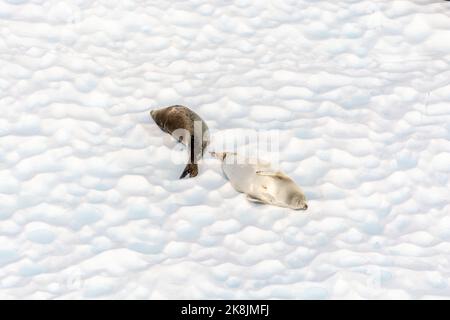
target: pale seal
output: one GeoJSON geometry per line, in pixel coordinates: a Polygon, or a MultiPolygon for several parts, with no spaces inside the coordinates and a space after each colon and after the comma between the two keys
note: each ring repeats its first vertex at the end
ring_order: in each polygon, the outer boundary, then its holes
{"type": "Polygon", "coordinates": [[[150,115],[158,126],[164,131],[172,135],[175,139],[188,147],[190,154],[188,163],[180,177],[181,179],[188,175],[191,177],[197,176],[198,172],[198,167],[197,163],[203,156],[204,151],[209,143],[209,132],[206,124],[195,112],[184,106],[178,105],[167,107],[150,111],[150,115]]]}
{"type": "Polygon", "coordinates": [[[222,161],[222,169],[225,175],[235,189],[238,191],[246,194],[249,201],[256,202],[289,208],[297,210],[306,210],[308,207],[304,193],[294,181],[283,173],[272,169],[269,163],[266,163],[259,160],[253,161],[250,159],[240,158],[236,153],[221,153],[211,152],[212,156],[222,161]]]}

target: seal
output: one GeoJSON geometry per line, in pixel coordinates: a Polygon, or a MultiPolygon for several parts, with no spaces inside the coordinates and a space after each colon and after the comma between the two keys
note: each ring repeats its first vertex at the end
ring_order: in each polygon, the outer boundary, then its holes
{"type": "Polygon", "coordinates": [[[270,164],[257,159],[253,162],[251,159],[239,157],[236,153],[222,152],[224,153],[211,152],[212,156],[222,161],[222,169],[225,175],[235,189],[238,191],[246,194],[249,201],[290,208],[296,210],[306,210],[308,207],[305,195],[299,186],[289,177],[283,173],[272,169],[270,164]]]}
{"type": "Polygon", "coordinates": [[[205,150],[209,143],[209,131],[205,122],[195,112],[184,106],[180,105],[175,105],[149,111],[152,118],[161,130],[173,136],[177,141],[182,143],[188,147],[190,154],[189,161],[179,179],[181,179],[187,176],[194,177],[198,175],[198,166],[197,162],[202,158],[205,150]]]}

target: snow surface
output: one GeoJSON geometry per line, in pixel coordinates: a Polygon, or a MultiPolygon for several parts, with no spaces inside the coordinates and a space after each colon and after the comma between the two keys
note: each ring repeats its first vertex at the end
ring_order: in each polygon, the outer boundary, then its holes
{"type": "Polygon", "coordinates": [[[374,298],[450,298],[450,3],[436,0],[392,1],[208,0],[176,1],[0,0],[0,298],[374,298]],[[172,163],[173,148],[183,157],[187,152],[168,138],[149,118],[149,109],[183,103],[199,113],[209,125],[213,140],[228,130],[237,137],[242,130],[277,130],[280,135],[280,167],[301,186],[310,201],[307,213],[250,203],[225,180],[217,160],[206,158],[196,179],[177,180],[184,165],[172,163]]]}

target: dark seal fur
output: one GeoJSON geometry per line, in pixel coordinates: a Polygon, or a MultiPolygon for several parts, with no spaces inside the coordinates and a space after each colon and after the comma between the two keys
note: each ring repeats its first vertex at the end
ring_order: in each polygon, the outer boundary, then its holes
{"type": "Polygon", "coordinates": [[[190,154],[188,163],[180,177],[181,179],[187,176],[194,177],[198,175],[198,166],[197,162],[202,158],[205,150],[209,143],[209,131],[207,125],[198,114],[184,106],[177,105],[167,107],[150,111],[150,115],[161,130],[172,135],[176,140],[186,145],[188,148],[190,154]]]}

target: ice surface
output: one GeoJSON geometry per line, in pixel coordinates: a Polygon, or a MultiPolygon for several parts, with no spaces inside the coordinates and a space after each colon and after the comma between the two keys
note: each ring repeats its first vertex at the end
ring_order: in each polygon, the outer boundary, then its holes
{"type": "Polygon", "coordinates": [[[419,298],[450,297],[450,11],[449,2],[421,0],[407,1],[164,1],[0,0],[0,298],[419,298]],[[184,165],[173,160],[185,159],[186,151],[159,130],[147,114],[150,109],[177,103],[189,106],[205,119],[211,130],[214,149],[220,139],[234,138],[249,130],[277,131],[280,135],[279,156],[281,169],[295,179],[310,200],[307,213],[249,203],[243,194],[236,193],[220,172],[220,162],[206,158],[196,179],[177,180],[184,165]]]}

